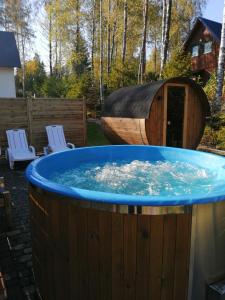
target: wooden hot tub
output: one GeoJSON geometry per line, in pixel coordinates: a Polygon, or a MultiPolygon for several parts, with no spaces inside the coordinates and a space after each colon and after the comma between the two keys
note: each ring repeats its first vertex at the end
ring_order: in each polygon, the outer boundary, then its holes
{"type": "Polygon", "coordinates": [[[43,299],[79,299],[114,300],[127,299],[146,300],[153,299],[178,300],[189,299],[194,300],[205,299],[205,284],[216,280],[225,273],[224,253],[225,249],[225,202],[220,200],[225,199],[225,192],[223,188],[216,193],[203,198],[188,199],[185,195],[182,199],[149,199],[137,196],[125,196],[121,198],[121,195],[67,188],[55,184],[49,180],[49,173],[60,167],[65,169],[81,163],[85,159],[90,160],[105,159],[120,159],[125,155],[134,156],[138,159],[150,157],[154,160],[160,157],[169,157],[176,152],[176,159],[187,157],[192,161],[211,161],[222,177],[225,173],[225,169],[218,166],[225,166],[225,159],[205,153],[170,148],[138,146],[110,146],[78,149],[51,155],[33,162],[26,171],[29,182],[29,196],[30,202],[34,268],[36,283],[43,299]]]}

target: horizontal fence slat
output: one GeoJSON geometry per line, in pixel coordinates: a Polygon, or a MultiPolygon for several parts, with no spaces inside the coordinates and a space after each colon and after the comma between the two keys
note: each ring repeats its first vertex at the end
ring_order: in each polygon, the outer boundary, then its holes
{"type": "Polygon", "coordinates": [[[37,151],[42,151],[43,147],[47,145],[47,137],[45,129],[45,126],[53,124],[60,124],[64,126],[64,132],[67,141],[73,143],[78,146],[84,146],[86,142],[86,105],[84,100],[77,99],[51,98],[31,99],[17,98],[13,99],[0,98],[0,105],[1,109],[0,114],[0,145],[3,149],[7,147],[6,132],[7,129],[18,128],[23,128],[26,130],[29,143],[35,147],[37,151]]]}

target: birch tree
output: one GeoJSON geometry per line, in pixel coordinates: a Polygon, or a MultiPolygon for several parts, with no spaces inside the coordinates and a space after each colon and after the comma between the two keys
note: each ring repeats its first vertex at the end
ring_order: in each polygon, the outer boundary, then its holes
{"type": "Polygon", "coordinates": [[[225,0],[224,0],[223,19],[222,25],[221,36],[220,46],[218,62],[217,75],[217,83],[216,98],[213,107],[213,111],[216,112],[217,112],[221,110],[222,94],[223,89],[224,73],[225,54],[225,0]]]}
{"type": "Polygon", "coordinates": [[[149,0],[144,0],[143,9],[143,27],[142,38],[142,42],[140,54],[139,72],[138,77],[138,82],[142,84],[143,82],[143,76],[145,75],[146,67],[146,45],[147,31],[148,13],[148,8],[149,0]]]}
{"type": "Polygon", "coordinates": [[[91,65],[92,79],[93,82],[94,78],[94,58],[95,44],[95,40],[96,26],[96,22],[95,24],[96,20],[95,21],[96,13],[96,1],[94,0],[92,0],[92,19],[91,36],[91,65]]]}
{"type": "Polygon", "coordinates": [[[115,0],[114,9],[114,19],[112,33],[111,51],[110,58],[110,66],[112,65],[114,57],[115,51],[114,52],[115,48],[115,37],[117,29],[117,12],[118,6],[117,8],[118,0],[115,0]]]}
{"type": "Polygon", "coordinates": [[[109,81],[110,67],[110,61],[111,61],[110,57],[111,51],[110,52],[111,48],[111,24],[110,20],[111,8],[111,0],[108,0],[108,7],[107,12],[108,16],[107,17],[108,21],[107,19],[107,81],[109,81]]]}
{"type": "Polygon", "coordinates": [[[160,76],[161,78],[162,71],[167,59],[169,42],[169,37],[171,21],[171,16],[172,0],[163,0],[163,7],[162,26],[162,32],[161,51],[161,59],[160,72],[160,76]]]}
{"type": "Polygon", "coordinates": [[[122,46],[122,63],[124,66],[126,55],[127,38],[127,21],[128,7],[127,0],[124,0],[124,11],[123,16],[124,14],[123,29],[123,37],[122,41],[123,39],[122,46]]]}
{"type": "Polygon", "coordinates": [[[50,76],[54,75],[53,74],[53,67],[52,50],[52,40],[53,36],[52,31],[52,10],[50,6],[49,8],[49,12],[48,29],[48,39],[49,55],[49,68],[50,76]]]}
{"type": "Polygon", "coordinates": [[[103,16],[102,9],[102,0],[99,0],[99,8],[100,22],[99,27],[100,34],[99,32],[100,42],[100,75],[99,81],[100,87],[100,105],[102,105],[104,100],[103,80],[103,40],[102,23],[103,16]]]}

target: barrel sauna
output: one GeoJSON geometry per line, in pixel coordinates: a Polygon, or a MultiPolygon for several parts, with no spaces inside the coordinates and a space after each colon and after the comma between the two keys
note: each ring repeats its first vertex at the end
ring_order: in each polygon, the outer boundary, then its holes
{"type": "Polygon", "coordinates": [[[143,85],[121,88],[112,93],[105,101],[101,121],[102,128],[106,137],[110,140],[112,144],[143,144],[160,145],[193,149],[197,147],[202,137],[204,130],[206,117],[210,111],[207,97],[202,88],[195,82],[188,78],[177,77],[166,80],[158,81],[143,85]]]}

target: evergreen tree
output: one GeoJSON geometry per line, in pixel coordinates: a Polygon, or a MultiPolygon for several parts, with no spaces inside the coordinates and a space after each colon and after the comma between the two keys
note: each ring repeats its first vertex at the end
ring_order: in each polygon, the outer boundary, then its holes
{"type": "Polygon", "coordinates": [[[169,60],[165,66],[162,73],[162,78],[164,79],[173,77],[177,77],[181,76],[188,77],[192,74],[191,69],[191,58],[190,54],[185,54],[181,46],[180,46],[173,50],[173,51],[169,60]]]}
{"type": "MultiPolygon", "coordinates": [[[[46,75],[44,63],[40,61],[40,58],[38,54],[35,54],[35,57],[31,60],[26,61],[25,64],[25,68],[26,76],[25,80],[26,92],[25,96],[40,97],[42,96],[42,87],[47,77],[46,75]]],[[[22,78],[23,74],[22,70],[18,70],[16,78],[17,90],[22,90],[22,78]]]]}

